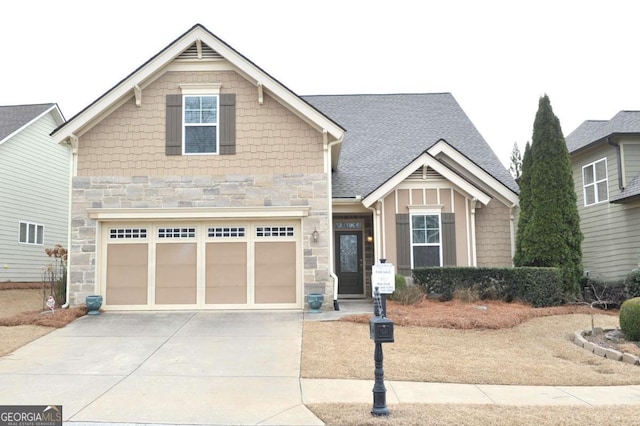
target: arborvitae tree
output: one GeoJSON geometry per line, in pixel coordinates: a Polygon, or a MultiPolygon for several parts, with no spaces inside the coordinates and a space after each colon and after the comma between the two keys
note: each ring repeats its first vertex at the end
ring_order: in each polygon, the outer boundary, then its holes
{"type": "Polygon", "coordinates": [[[517,252],[513,262],[518,266],[558,267],[562,270],[565,295],[570,296],[577,295],[579,288],[579,280],[582,274],[582,261],[581,244],[583,237],[580,230],[574,183],[569,155],[558,118],[554,114],[548,96],[544,95],[540,100],[534,124],[531,146],[523,161],[523,172],[520,183],[520,218],[517,236],[517,252]]]}
{"type": "Polygon", "coordinates": [[[522,173],[522,158],[518,144],[514,142],[510,158],[510,165],[509,170],[515,180],[518,181],[522,173]]]}
{"type": "Polygon", "coordinates": [[[526,142],[522,163],[522,169],[519,181],[518,182],[520,190],[519,197],[519,206],[520,210],[518,224],[516,239],[516,250],[514,258],[514,264],[517,266],[524,266],[524,256],[522,252],[523,231],[527,228],[528,221],[528,217],[530,214],[531,195],[529,178],[531,165],[531,146],[529,141],[526,142]]]}

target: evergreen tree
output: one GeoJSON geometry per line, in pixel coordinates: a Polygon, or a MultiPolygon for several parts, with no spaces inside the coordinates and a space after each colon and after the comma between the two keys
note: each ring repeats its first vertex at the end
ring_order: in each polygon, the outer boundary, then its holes
{"type": "Polygon", "coordinates": [[[544,95],[540,100],[534,124],[532,141],[530,149],[525,151],[520,188],[520,217],[514,263],[518,266],[558,267],[562,270],[565,294],[569,296],[577,295],[579,287],[579,280],[582,274],[582,263],[581,244],[583,237],[580,229],[574,184],[568,151],[558,118],[554,115],[548,96],[544,95]]]}
{"type": "Polygon", "coordinates": [[[517,142],[514,142],[510,158],[510,165],[509,170],[515,180],[518,181],[522,173],[522,157],[517,142]]]}

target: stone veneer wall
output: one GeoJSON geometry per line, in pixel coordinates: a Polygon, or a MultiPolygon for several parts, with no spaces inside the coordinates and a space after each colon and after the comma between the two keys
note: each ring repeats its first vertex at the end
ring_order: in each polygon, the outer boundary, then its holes
{"type": "Polygon", "coordinates": [[[302,219],[302,245],[304,252],[304,295],[313,292],[323,292],[326,300],[332,300],[333,285],[328,272],[329,251],[328,242],[328,222],[329,196],[327,192],[327,177],[325,173],[311,174],[197,176],[117,176],[75,177],[73,181],[72,233],[70,251],[70,301],[73,306],[84,303],[87,295],[94,294],[98,289],[96,281],[96,221],[89,218],[87,208],[143,208],[216,207],[297,206],[310,207],[309,216],[302,219]],[[310,236],[314,229],[318,230],[320,237],[318,242],[312,242],[310,236]]]}

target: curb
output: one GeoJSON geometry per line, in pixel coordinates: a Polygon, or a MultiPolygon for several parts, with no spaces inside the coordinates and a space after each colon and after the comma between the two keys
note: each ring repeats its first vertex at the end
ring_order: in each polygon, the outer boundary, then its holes
{"type": "MultiPolygon", "coordinates": [[[[586,350],[599,356],[616,361],[621,361],[633,365],[640,365],[640,357],[628,353],[624,353],[613,349],[600,346],[592,342],[587,341],[584,336],[591,334],[591,331],[576,331],[574,337],[574,343],[586,350]]],[[[604,329],[606,330],[598,329],[603,332],[613,331],[613,329],[604,329]]]]}

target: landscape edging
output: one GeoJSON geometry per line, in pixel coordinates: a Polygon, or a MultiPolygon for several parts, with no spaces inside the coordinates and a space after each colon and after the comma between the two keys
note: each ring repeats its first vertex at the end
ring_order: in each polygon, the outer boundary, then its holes
{"type": "MultiPolygon", "coordinates": [[[[640,365],[640,357],[628,353],[624,353],[613,349],[600,346],[595,343],[587,341],[584,336],[591,333],[591,331],[576,331],[574,339],[575,344],[594,354],[605,358],[624,362],[633,365],[640,365]]],[[[615,331],[612,329],[606,329],[601,332],[615,331]]]]}

